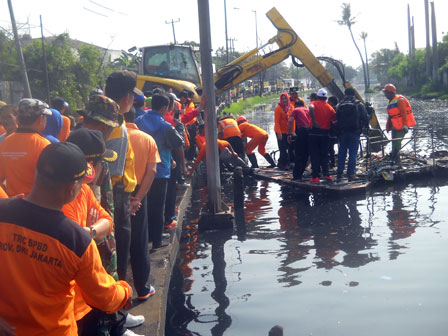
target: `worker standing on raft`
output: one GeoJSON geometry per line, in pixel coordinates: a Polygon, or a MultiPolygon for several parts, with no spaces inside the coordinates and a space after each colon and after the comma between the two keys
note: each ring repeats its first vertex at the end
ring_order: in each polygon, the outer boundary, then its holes
{"type": "Polygon", "coordinates": [[[275,164],[272,158],[266,151],[265,147],[269,136],[267,132],[261,128],[255,125],[248,123],[247,119],[243,116],[240,116],[237,120],[238,126],[241,132],[243,138],[247,137],[252,139],[246,144],[245,151],[250,162],[251,162],[252,168],[258,168],[258,164],[254,151],[257,146],[258,148],[258,152],[267,160],[270,165],[270,168],[274,168],[275,164]]]}
{"type": "Polygon", "coordinates": [[[412,112],[412,108],[407,98],[401,95],[396,95],[396,87],[392,84],[386,84],[383,90],[382,90],[385,96],[389,101],[387,106],[388,118],[386,125],[387,132],[392,131],[392,148],[391,157],[392,163],[400,163],[400,152],[402,140],[410,127],[415,126],[416,122],[412,112]]]}

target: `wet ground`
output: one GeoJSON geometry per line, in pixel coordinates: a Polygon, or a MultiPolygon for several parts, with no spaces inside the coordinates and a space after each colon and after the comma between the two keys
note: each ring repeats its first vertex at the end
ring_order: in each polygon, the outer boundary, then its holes
{"type": "MultiPolygon", "coordinates": [[[[282,326],[286,335],[448,335],[446,316],[448,309],[448,270],[445,265],[448,258],[448,180],[433,179],[407,184],[373,189],[369,194],[354,197],[330,198],[297,190],[270,182],[247,179],[245,189],[245,211],[237,211],[234,231],[197,232],[197,221],[200,208],[207,199],[202,180],[193,192],[192,204],[185,218],[179,257],[172,276],[166,324],[166,335],[266,335],[271,327],[277,324],[282,326]]],[[[446,123],[447,104],[443,102],[425,102],[411,101],[420,127],[434,129],[436,146],[443,147],[448,130],[446,123]]],[[[273,112],[257,112],[249,113],[247,117],[268,130],[271,134],[268,149],[277,149],[273,137],[273,112]]],[[[418,150],[427,155],[431,142],[428,136],[419,140],[416,145],[418,150]]],[[[232,203],[232,185],[223,183],[227,203],[232,203]]],[[[382,110],[387,102],[379,96],[374,98],[378,112],[382,110]]],[[[385,124],[385,114],[380,112],[379,117],[381,124],[385,124]]]]}

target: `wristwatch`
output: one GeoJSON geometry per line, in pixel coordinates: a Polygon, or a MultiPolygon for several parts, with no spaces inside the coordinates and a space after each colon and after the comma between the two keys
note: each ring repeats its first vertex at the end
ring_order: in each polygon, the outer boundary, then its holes
{"type": "Polygon", "coordinates": [[[90,235],[92,239],[95,239],[96,235],[96,228],[93,226],[91,226],[89,227],[90,231],[90,235]]]}

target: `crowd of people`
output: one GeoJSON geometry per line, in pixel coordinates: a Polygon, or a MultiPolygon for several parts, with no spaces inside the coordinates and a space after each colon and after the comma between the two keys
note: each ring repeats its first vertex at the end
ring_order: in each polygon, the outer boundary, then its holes
{"type": "Polygon", "coordinates": [[[135,73],[127,71],[117,71],[108,76],[104,91],[95,88],[83,110],[79,110],[76,119],[69,112],[69,105],[60,97],[53,98],[49,105],[37,99],[24,98],[15,105],[0,105],[0,247],[0,258],[3,269],[0,285],[2,296],[0,304],[0,331],[6,334],[29,335],[39,334],[52,335],[137,335],[130,329],[144,323],[144,315],[135,316],[125,311],[130,305],[147,300],[157,292],[150,282],[150,254],[169,244],[168,236],[177,225],[176,208],[176,189],[186,187],[184,176],[189,175],[184,156],[196,157],[195,134],[203,104],[196,108],[187,92],[182,92],[179,98],[159,88],[150,93],[149,107],[147,97],[136,87],[137,79],[135,73]],[[127,281],[129,264],[131,269],[135,295],[127,281]]]}
{"type": "MultiPolygon", "coordinates": [[[[308,107],[302,98],[298,96],[296,88],[291,88],[288,96],[287,92],[280,94],[280,100],[275,109],[275,125],[274,129],[277,139],[279,153],[278,168],[284,170],[293,169],[293,180],[301,180],[309,161],[311,162],[311,183],[317,183],[322,179],[332,182],[333,178],[329,171],[336,164],[334,146],[338,143],[337,166],[337,181],[341,181],[345,170],[348,181],[356,180],[356,167],[361,133],[368,135],[370,121],[373,111],[356,98],[356,92],[353,88],[349,87],[344,90],[344,97],[340,101],[334,96],[328,97],[327,91],[322,88],[308,97],[310,101],[308,107]],[[346,168],[347,153],[348,161],[346,168]]],[[[392,149],[390,157],[392,163],[400,164],[400,157],[401,142],[409,128],[416,125],[411,106],[408,100],[403,95],[397,95],[395,85],[388,84],[383,88],[383,93],[389,101],[387,106],[388,118],[386,126],[386,131],[392,131],[392,149]]]]}
{"type": "MultiPolygon", "coordinates": [[[[170,244],[165,238],[177,225],[176,208],[176,190],[186,186],[185,177],[190,176],[207,155],[202,115],[207,100],[204,95],[198,108],[193,102],[192,92],[182,91],[178,96],[159,88],[145,94],[136,88],[137,79],[134,72],[116,71],[107,78],[104,92],[100,89],[93,90],[84,109],[74,118],[63,98],[55,97],[49,106],[38,99],[24,98],[15,105],[0,104],[0,252],[3,271],[0,281],[0,331],[7,335],[62,335],[137,335],[130,329],[144,323],[144,317],[131,315],[125,310],[135,302],[144,302],[157,292],[150,282],[150,254],[170,244]],[[129,264],[136,295],[127,281],[129,264]]],[[[222,168],[244,167],[258,168],[256,149],[271,167],[286,170],[293,166],[293,179],[301,180],[310,159],[312,171],[311,183],[331,179],[329,164],[334,164],[334,144],[338,142],[337,179],[342,179],[347,153],[349,158],[346,172],[349,180],[354,179],[360,134],[367,128],[370,116],[363,103],[356,99],[354,90],[348,87],[340,103],[323,88],[310,95],[308,107],[294,87],[288,93],[282,93],[275,111],[275,131],[280,155],[277,164],[265,148],[269,136],[267,132],[244,117],[222,116],[217,123],[219,160],[222,168]]],[[[392,158],[399,162],[400,140],[415,122],[408,99],[397,94],[394,85],[388,84],[383,90],[388,100],[388,129],[397,140],[393,143],[392,158]]]]}

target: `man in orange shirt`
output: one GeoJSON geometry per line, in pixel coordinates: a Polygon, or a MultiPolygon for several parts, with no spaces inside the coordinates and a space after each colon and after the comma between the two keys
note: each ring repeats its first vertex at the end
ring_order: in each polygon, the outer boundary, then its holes
{"type": "MultiPolygon", "coordinates": [[[[229,163],[236,167],[236,166],[240,166],[247,169],[249,167],[245,163],[233,149],[231,145],[228,141],[217,139],[217,143],[219,152],[220,152],[219,157],[221,162],[229,163]]],[[[189,176],[193,173],[199,164],[203,161],[206,156],[206,146],[205,141],[196,159],[186,175],[189,176]]]]}
{"type": "Polygon", "coordinates": [[[138,129],[135,123],[136,113],[132,108],[131,111],[124,114],[124,117],[130,141],[135,152],[139,154],[135,156],[135,172],[137,180],[137,187],[131,197],[131,244],[130,248],[131,266],[133,274],[134,283],[139,300],[146,300],[155,294],[155,290],[148,282],[150,274],[150,261],[148,245],[147,202],[147,194],[150,189],[155,177],[157,168],[157,163],[161,162],[156,143],[152,136],[138,129]],[[138,210],[134,205],[136,204],[142,204],[138,210]]]}
{"type": "Polygon", "coordinates": [[[75,199],[80,191],[87,168],[87,163],[81,150],[76,145],[69,143],[55,143],[46,147],[42,152],[37,163],[35,182],[29,195],[24,199],[12,199],[0,200],[0,239],[7,250],[0,253],[0,261],[3,271],[0,280],[0,290],[2,298],[0,302],[0,315],[13,327],[18,335],[77,335],[77,327],[73,311],[73,288],[75,279],[87,304],[107,312],[115,312],[125,305],[132,296],[132,290],[126,282],[121,281],[117,282],[104,271],[96,246],[87,231],[61,213],[63,205],[75,199]]]}
{"type": "Polygon", "coordinates": [[[52,114],[47,105],[37,99],[25,98],[20,101],[18,107],[18,119],[19,127],[16,132],[7,137],[0,145],[0,183],[6,182],[8,195],[13,196],[22,193],[26,195],[30,192],[34,179],[36,164],[42,150],[51,143],[39,134],[45,129],[46,123],[46,116],[52,114]]]}
{"type": "Polygon", "coordinates": [[[245,158],[244,144],[243,144],[241,132],[236,121],[233,116],[222,116],[218,122],[218,135],[219,139],[228,141],[231,145],[233,149],[239,156],[244,162],[245,158]]]}
{"type": "Polygon", "coordinates": [[[259,127],[255,125],[248,123],[246,118],[244,116],[240,116],[237,120],[239,129],[240,129],[243,138],[247,137],[251,138],[251,139],[245,148],[246,153],[252,165],[252,168],[258,168],[257,160],[254,151],[258,146],[258,151],[269,163],[271,168],[275,167],[275,163],[269,154],[265,151],[265,146],[269,136],[267,132],[259,127]]]}
{"type": "Polygon", "coordinates": [[[310,112],[312,123],[312,128],[309,132],[308,138],[309,142],[309,153],[311,158],[312,172],[312,177],[310,181],[311,183],[320,182],[320,174],[322,171],[323,178],[330,181],[333,179],[329,174],[328,161],[329,139],[330,123],[336,120],[336,112],[326,101],[328,97],[326,89],[319,89],[317,93],[317,100],[310,104],[310,112]]]}

